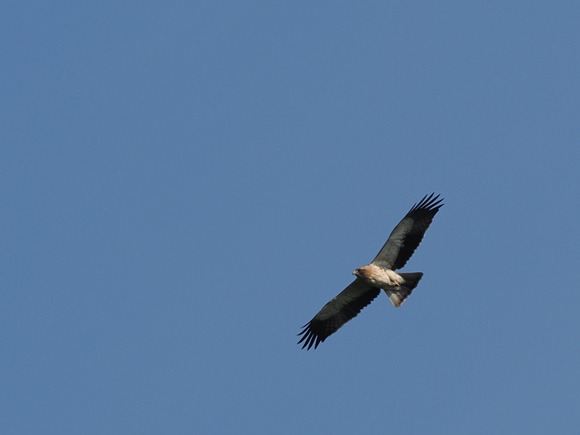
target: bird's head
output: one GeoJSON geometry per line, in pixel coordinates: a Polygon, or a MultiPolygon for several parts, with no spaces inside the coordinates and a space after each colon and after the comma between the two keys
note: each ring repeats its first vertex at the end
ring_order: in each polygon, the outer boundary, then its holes
{"type": "Polygon", "coordinates": [[[366,275],[366,271],[363,267],[355,269],[352,273],[354,273],[352,274],[358,277],[363,277],[366,275]]]}
{"type": "Polygon", "coordinates": [[[367,280],[371,279],[373,277],[373,273],[372,266],[368,265],[366,265],[355,269],[352,274],[363,279],[367,280]]]}

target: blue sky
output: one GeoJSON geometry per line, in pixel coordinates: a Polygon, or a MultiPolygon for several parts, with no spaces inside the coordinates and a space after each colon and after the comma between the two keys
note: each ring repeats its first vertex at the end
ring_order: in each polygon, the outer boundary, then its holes
{"type": "Polygon", "coordinates": [[[1,253],[0,336],[3,351],[0,375],[0,433],[29,434],[295,434],[299,433],[500,434],[571,434],[580,431],[580,291],[579,287],[580,155],[580,5],[573,1],[311,2],[249,1],[39,2],[5,1],[0,7],[1,87],[0,110],[1,253]],[[434,190],[447,200],[405,271],[424,271],[423,281],[401,309],[395,310],[383,295],[313,352],[295,345],[300,327],[352,280],[352,270],[372,259],[394,226],[414,202],[434,190]]]}

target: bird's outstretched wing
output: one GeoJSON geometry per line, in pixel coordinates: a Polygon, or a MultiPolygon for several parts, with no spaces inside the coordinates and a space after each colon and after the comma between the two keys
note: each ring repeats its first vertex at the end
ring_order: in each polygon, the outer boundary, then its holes
{"type": "Polygon", "coordinates": [[[302,348],[306,348],[309,350],[314,345],[314,349],[329,336],[334,333],[347,322],[358,315],[358,313],[380,294],[380,289],[372,287],[359,278],[357,278],[338,295],[330,301],[316,314],[312,320],[305,325],[299,335],[302,336],[298,343],[304,342],[302,348]]]}
{"type": "Polygon", "coordinates": [[[386,242],[372,262],[382,268],[395,270],[403,267],[412,255],[421,242],[425,233],[442,204],[443,199],[439,199],[439,195],[432,194],[423,197],[420,201],[413,206],[391,233],[386,242]]]}

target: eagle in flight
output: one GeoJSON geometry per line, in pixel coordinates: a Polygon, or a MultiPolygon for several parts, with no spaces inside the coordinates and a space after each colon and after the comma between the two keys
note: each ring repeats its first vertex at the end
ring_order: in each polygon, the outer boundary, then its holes
{"type": "Polygon", "coordinates": [[[433,193],[424,197],[413,206],[391,233],[386,242],[374,259],[368,264],[354,270],[355,280],[320,310],[309,323],[303,326],[298,344],[303,343],[302,348],[310,349],[317,346],[353,318],[379,295],[381,288],[385,291],[390,300],[395,307],[399,307],[418,284],[423,276],[423,272],[403,273],[394,272],[405,265],[421,242],[435,215],[443,205],[443,199],[433,193]]]}

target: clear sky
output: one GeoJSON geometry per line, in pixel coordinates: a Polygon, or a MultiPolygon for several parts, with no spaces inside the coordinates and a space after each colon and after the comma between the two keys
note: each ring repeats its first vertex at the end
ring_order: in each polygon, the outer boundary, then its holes
{"type": "Polygon", "coordinates": [[[576,1],[154,1],[44,2],[8,0],[0,5],[0,183],[0,261],[0,432],[4,434],[574,434],[580,431],[580,4],[576,1]],[[393,308],[384,294],[313,352],[296,345],[299,328],[352,280],[351,270],[370,261],[411,205],[430,192],[442,193],[446,202],[405,270],[426,273],[419,286],[400,309],[393,308]]]}

